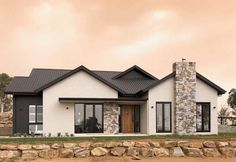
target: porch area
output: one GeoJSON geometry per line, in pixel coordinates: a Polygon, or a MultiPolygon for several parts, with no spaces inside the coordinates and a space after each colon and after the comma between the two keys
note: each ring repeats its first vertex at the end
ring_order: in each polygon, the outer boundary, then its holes
{"type": "Polygon", "coordinates": [[[118,101],[96,100],[76,100],[60,99],[61,103],[65,104],[69,102],[74,104],[74,135],[77,136],[137,136],[143,136],[147,135],[147,105],[146,101],[140,100],[132,101],[134,100],[118,101]]]}

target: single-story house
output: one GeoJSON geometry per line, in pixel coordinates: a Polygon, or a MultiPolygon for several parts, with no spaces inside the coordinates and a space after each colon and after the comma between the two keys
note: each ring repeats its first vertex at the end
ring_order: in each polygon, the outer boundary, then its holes
{"type": "Polygon", "coordinates": [[[217,97],[227,92],[196,71],[196,62],[181,62],[173,63],[173,72],[162,79],[158,79],[136,65],[124,71],[104,71],[90,70],[84,66],[80,66],[73,70],[51,69],[40,69],[36,68],[32,70],[29,76],[23,77],[14,77],[10,84],[6,89],[5,93],[13,95],[13,133],[22,133],[49,134],[56,135],[59,133],[63,134],[86,135],[103,135],[125,134],[136,134],[136,133],[149,135],[170,134],[217,134],[217,97]]]}

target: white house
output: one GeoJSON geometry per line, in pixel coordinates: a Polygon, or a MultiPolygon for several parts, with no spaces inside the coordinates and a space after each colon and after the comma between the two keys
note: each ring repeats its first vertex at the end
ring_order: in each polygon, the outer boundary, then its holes
{"type": "Polygon", "coordinates": [[[150,135],[169,134],[217,134],[217,97],[227,92],[200,74],[195,71],[195,62],[178,62],[173,64],[173,72],[160,80],[137,66],[134,66],[122,72],[112,71],[93,71],[81,66],[73,70],[51,69],[33,69],[31,73],[28,77],[14,77],[10,84],[6,89],[6,94],[13,94],[13,121],[13,133],[23,133],[50,134],[55,135],[58,133],[80,135],[89,135],[108,134],[108,135],[129,133],[133,134],[137,133],[150,135]]]}

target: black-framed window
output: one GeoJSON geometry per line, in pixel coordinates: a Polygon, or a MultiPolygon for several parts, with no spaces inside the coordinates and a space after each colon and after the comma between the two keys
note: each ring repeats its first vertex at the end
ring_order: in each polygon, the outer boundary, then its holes
{"type": "Polygon", "coordinates": [[[103,131],[103,104],[75,104],[75,112],[74,110],[75,115],[74,119],[75,125],[75,133],[102,133],[103,131]]]}
{"type": "Polygon", "coordinates": [[[196,106],[196,118],[197,122],[196,120],[197,126],[197,132],[210,132],[210,113],[211,115],[210,108],[210,103],[197,103],[196,106]]]}
{"type": "Polygon", "coordinates": [[[157,133],[162,132],[171,132],[171,125],[172,119],[171,114],[172,116],[171,109],[171,102],[157,102],[156,105],[156,131],[157,133]]]}
{"type": "Polygon", "coordinates": [[[43,106],[41,105],[29,105],[29,134],[33,133],[38,134],[42,134],[43,132],[43,106]]]}

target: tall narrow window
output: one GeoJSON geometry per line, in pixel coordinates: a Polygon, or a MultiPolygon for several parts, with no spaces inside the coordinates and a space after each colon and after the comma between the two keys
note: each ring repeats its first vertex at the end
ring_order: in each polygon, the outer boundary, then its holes
{"type": "Polygon", "coordinates": [[[75,133],[102,133],[103,131],[103,105],[101,104],[75,104],[75,133]]]}
{"type": "Polygon", "coordinates": [[[43,128],[43,109],[42,105],[29,105],[29,134],[33,133],[38,134],[42,134],[43,128]]]}
{"type": "Polygon", "coordinates": [[[135,105],[134,108],[134,131],[135,133],[140,132],[140,106],[139,105],[135,105]]]}
{"type": "Polygon", "coordinates": [[[210,132],[210,103],[197,103],[196,107],[196,111],[197,117],[196,115],[197,128],[197,132],[210,132]]]}
{"type": "Polygon", "coordinates": [[[171,103],[167,102],[158,102],[156,105],[156,131],[159,132],[171,132],[171,103]]]}

